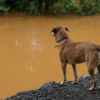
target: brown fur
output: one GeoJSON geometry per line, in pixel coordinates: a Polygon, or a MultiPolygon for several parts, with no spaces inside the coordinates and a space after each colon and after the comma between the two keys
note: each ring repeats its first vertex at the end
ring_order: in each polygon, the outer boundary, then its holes
{"type": "Polygon", "coordinates": [[[88,90],[94,90],[96,86],[97,81],[94,75],[94,71],[95,67],[97,67],[99,74],[100,72],[100,61],[99,56],[100,46],[93,42],[76,42],[70,39],[67,33],[67,31],[70,31],[65,27],[61,26],[57,26],[55,27],[50,31],[53,32],[56,40],[57,43],[58,41],[58,46],[59,56],[61,63],[62,68],[64,77],[64,81],[60,84],[65,84],[66,80],[67,80],[66,77],[66,65],[67,63],[72,65],[73,67],[75,79],[74,83],[77,83],[77,77],[78,79],[76,69],[76,64],[81,63],[85,61],[86,61],[88,72],[92,78],[93,80],[93,87],[92,87],[88,90]]]}

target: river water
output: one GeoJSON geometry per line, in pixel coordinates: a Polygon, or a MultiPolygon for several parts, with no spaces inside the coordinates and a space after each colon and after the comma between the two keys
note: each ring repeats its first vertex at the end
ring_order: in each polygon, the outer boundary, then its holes
{"type": "MultiPolygon", "coordinates": [[[[55,16],[50,15],[42,16],[35,16],[15,10],[13,12],[12,10],[10,14],[0,13],[0,81],[0,98],[3,99],[11,96],[21,91],[27,91],[39,88],[42,85],[47,82],[53,81],[57,82],[57,83],[62,81],[63,79],[63,75],[62,73],[61,66],[58,54],[58,49],[54,47],[56,45],[55,38],[51,36],[50,31],[51,30],[53,26],[60,25],[66,26],[69,30],[71,32],[68,32],[70,38],[76,41],[93,41],[99,44],[100,44],[100,14],[96,15],[88,16],[83,18],[82,16],[75,14],[70,13],[65,15],[60,16],[58,19],[55,19],[55,16]]],[[[84,63],[82,64],[78,64],[77,67],[78,73],[78,77],[88,74],[86,64],[84,63]]],[[[69,80],[73,80],[74,78],[73,71],[71,65],[67,65],[67,79],[69,80]]],[[[96,69],[95,72],[97,72],[96,69]]]]}

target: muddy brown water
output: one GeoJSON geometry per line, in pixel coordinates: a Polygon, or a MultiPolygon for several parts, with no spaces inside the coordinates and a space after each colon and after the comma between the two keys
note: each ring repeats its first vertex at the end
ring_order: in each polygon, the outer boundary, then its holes
{"type": "MultiPolygon", "coordinates": [[[[69,30],[71,32],[68,32],[70,38],[76,41],[93,41],[99,44],[100,44],[100,14],[96,15],[88,16],[84,18],[82,16],[74,14],[68,14],[60,16],[58,19],[55,19],[55,16],[50,16],[52,15],[46,16],[35,16],[20,12],[15,10],[10,13],[10,14],[6,15],[5,13],[1,13],[0,16],[0,98],[3,99],[11,96],[16,94],[18,92],[23,91],[27,91],[39,88],[42,85],[47,82],[51,81],[60,82],[63,80],[63,76],[61,68],[61,66],[58,54],[58,49],[54,47],[56,45],[55,38],[51,36],[50,31],[53,26],[57,25],[61,25],[66,26],[69,30]]],[[[77,66],[78,74],[78,78],[79,76],[88,74],[87,70],[86,63],[82,63],[84,64],[78,64],[77,66]]],[[[73,80],[74,78],[73,71],[71,65],[67,65],[67,80],[73,80]]]]}

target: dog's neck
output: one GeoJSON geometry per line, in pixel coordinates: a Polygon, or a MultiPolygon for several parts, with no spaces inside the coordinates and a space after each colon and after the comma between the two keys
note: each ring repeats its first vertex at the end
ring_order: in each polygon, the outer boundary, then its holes
{"type": "Polygon", "coordinates": [[[57,41],[56,42],[58,43],[68,38],[63,38],[65,39],[61,39],[57,41]]]}
{"type": "MultiPolygon", "coordinates": [[[[65,40],[66,39],[68,38],[63,38],[65,39],[62,39],[55,42],[59,43],[65,40]]],[[[58,47],[59,44],[55,46],[56,47],[58,47]]]]}

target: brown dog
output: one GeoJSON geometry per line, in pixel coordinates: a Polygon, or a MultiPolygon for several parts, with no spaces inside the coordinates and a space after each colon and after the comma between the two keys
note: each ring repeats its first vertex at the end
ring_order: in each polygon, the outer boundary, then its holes
{"type": "MultiPolygon", "coordinates": [[[[65,84],[66,80],[67,82],[66,75],[66,65],[67,63],[72,65],[74,72],[75,82],[74,80],[73,84],[78,82],[77,79],[78,79],[77,74],[76,64],[81,63],[86,61],[87,66],[88,70],[88,72],[92,78],[93,80],[93,85],[90,89],[89,87],[89,90],[94,90],[96,86],[97,81],[94,75],[94,69],[97,67],[99,74],[100,72],[100,55],[99,57],[100,46],[93,42],[76,42],[70,39],[66,31],[70,31],[65,27],[61,26],[55,26],[57,27],[53,27],[53,29],[51,31],[51,35],[55,37],[57,44],[58,42],[57,48],[58,46],[59,55],[61,63],[63,74],[64,79],[62,83],[61,81],[61,84],[65,84]]],[[[97,88],[100,89],[100,86],[97,88]]]]}

